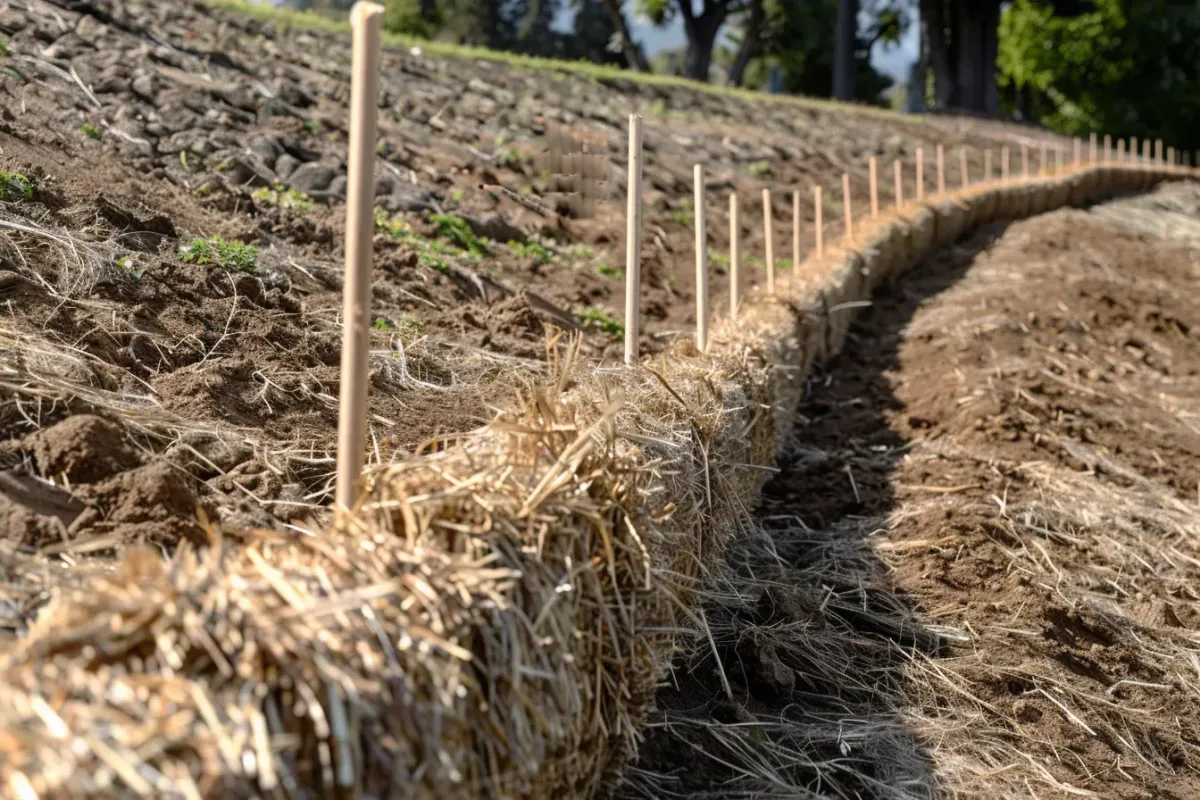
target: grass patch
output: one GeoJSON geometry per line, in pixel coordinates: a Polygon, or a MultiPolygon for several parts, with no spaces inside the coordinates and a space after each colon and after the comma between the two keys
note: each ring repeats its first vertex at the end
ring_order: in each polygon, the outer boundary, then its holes
{"type": "Polygon", "coordinates": [[[480,256],[489,255],[489,250],[484,240],[480,239],[463,219],[454,215],[436,214],[429,219],[437,226],[438,235],[464,251],[480,256]]]}
{"type": "Polygon", "coordinates": [[[0,171],[0,200],[11,201],[32,199],[34,192],[34,182],[27,176],[19,172],[0,171]]]}
{"type": "Polygon", "coordinates": [[[179,255],[183,262],[195,264],[213,264],[229,270],[246,272],[252,274],[256,273],[258,251],[256,247],[240,241],[227,241],[219,236],[213,236],[206,239],[196,238],[180,248],[179,255]]]}
{"type": "Polygon", "coordinates": [[[730,265],[730,259],[728,254],[717,251],[710,250],[708,253],[709,259],[711,262],[720,266],[728,268],[730,265]]]}
{"type": "Polygon", "coordinates": [[[624,275],[623,269],[607,264],[600,264],[596,269],[598,273],[606,277],[617,279],[622,279],[624,275]]]}
{"type": "Polygon", "coordinates": [[[97,126],[89,124],[85,124],[81,126],[81,131],[88,139],[99,140],[103,137],[103,130],[97,126]]]}
{"type": "Polygon", "coordinates": [[[524,243],[514,240],[509,240],[508,245],[519,258],[532,259],[535,266],[556,261],[557,257],[540,242],[532,241],[524,243]]]}
{"type": "Polygon", "coordinates": [[[304,213],[312,209],[312,201],[307,195],[293,188],[285,188],[280,184],[274,188],[262,187],[253,193],[252,197],[255,201],[265,205],[273,206],[283,209],[289,209],[304,213]]]}
{"type": "Polygon", "coordinates": [[[769,177],[774,175],[774,170],[771,163],[765,160],[752,163],[747,168],[750,173],[757,177],[769,177]]]}
{"type": "Polygon", "coordinates": [[[3,39],[0,39],[0,59],[9,56],[9,50],[7,41],[3,39]]]}
{"type": "Polygon", "coordinates": [[[576,318],[586,327],[597,328],[610,336],[619,337],[624,335],[624,325],[611,315],[599,309],[592,307],[588,307],[575,312],[576,318]]]}

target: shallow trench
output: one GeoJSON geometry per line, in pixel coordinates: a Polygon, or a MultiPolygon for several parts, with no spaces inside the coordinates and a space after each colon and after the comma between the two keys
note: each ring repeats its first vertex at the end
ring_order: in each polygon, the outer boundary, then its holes
{"type": "Polygon", "coordinates": [[[734,548],[705,609],[710,632],[661,688],[641,756],[620,790],[625,797],[1200,797],[1199,595],[1192,589],[1200,575],[1200,495],[1200,393],[1200,308],[1192,299],[1200,279],[1194,248],[1200,237],[1200,188],[1176,184],[1148,195],[986,228],[929,258],[907,277],[880,290],[852,328],[841,355],[813,371],[783,468],[766,489],[755,528],[734,548]]]}

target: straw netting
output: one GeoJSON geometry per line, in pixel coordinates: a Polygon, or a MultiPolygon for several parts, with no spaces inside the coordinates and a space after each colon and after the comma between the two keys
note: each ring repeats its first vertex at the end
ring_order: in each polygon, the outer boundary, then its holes
{"type": "Polygon", "coordinates": [[[32,580],[50,599],[27,634],[7,651],[0,691],[0,784],[11,797],[177,796],[182,797],[567,797],[596,795],[610,789],[630,756],[663,671],[682,648],[710,646],[700,604],[709,574],[748,515],[790,426],[799,390],[813,360],[837,350],[854,310],[878,283],[911,267],[930,248],[974,224],[1027,212],[1034,194],[1080,202],[1099,191],[1102,171],[1109,189],[1137,189],[1168,173],[1113,167],[1022,186],[986,186],[864,227],[862,252],[841,250],[801,266],[789,304],[764,300],[750,305],[738,322],[717,325],[713,352],[704,357],[684,343],[639,368],[579,368],[574,345],[553,344],[551,379],[525,389],[516,409],[450,449],[375,471],[354,523],[345,530],[221,531],[211,526],[208,546],[181,545],[168,561],[150,550],[131,550],[115,570],[81,579],[16,551],[0,551],[0,567],[14,581],[32,580]]]}

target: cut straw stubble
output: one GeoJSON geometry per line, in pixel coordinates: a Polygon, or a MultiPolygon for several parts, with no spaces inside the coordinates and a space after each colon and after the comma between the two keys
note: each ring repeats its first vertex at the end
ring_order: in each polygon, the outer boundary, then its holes
{"type": "Polygon", "coordinates": [[[358,502],[358,488],[366,444],[366,429],[372,256],[375,140],[377,123],[379,55],[383,6],[359,1],[351,10],[352,42],[351,96],[349,136],[342,355],[339,400],[339,425],[335,514],[343,522],[358,502]]]}

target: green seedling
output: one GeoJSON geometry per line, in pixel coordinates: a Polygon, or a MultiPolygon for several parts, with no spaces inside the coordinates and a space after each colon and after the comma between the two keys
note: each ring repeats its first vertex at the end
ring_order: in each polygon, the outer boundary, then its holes
{"type": "Polygon", "coordinates": [[[115,265],[124,272],[132,277],[136,280],[140,280],[147,267],[138,265],[132,257],[126,256],[115,261],[115,265]]]}
{"type": "Polygon", "coordinates": [[[312,209],[312,201],[307,195],[293,188],[285,188],[280,184],[274,188],[262,187],[253,193],[252,197],[256,202],[284,209],[289,209],[304,213],[312,209]]]}
{"type": "Polygon", "coordinates": [[[305,130],[312,134],[316,134],[320,132],[321,126],[320,122],[316,120],[309,120],[304,123],[305,130]]]}
{"type": "Polygon", "coordinates": [[[81,132],[87,137],[94,140],[99,140],[103,137],[103,133],[102,129],[94,125],[88,124],[81,125],[81,132]]]}
{"type": "Polygon", "coordinates": [[[575,315],[585,327],[595,327],[607,334],[616,337],[624,335],[624,325],[608,313],[592,307],[588,307],[575,312],[575,315]]]}
{"type": "Polygon", "coordinates": [[[485,242],[477,236],[467,223],[459,217],[452,215],[436,214],[431,217],[431,221],[436,225],[438,234],[460,249],[479,256],[489,255],[489,251],[485,242]]]}
{"type": "Polygon", "coordinates": [[[582,259],[589,259],[595,256],[594,250],[590,245],[584,244],[574,244],[569,247],[568,252],[573,258],[582,259]]]}
{"type": "Polygon", "coordinates": [[[213,236],[206,239],[195,238],[179,249],[179,256],[183,262],[197,264],[213,264],[229,270],[245,272],[255,274],[258,252],[256,247],[239,241],[227,241],[219,236],[213,236]]]}
{"type": "Polygon", "coordinates": [[[557,256],[542,244],[536,241],[532,241],[524,243],[514,240],[509,240],[508,245],[519,258],[528,258],[533,260],[535,265],[539,265],[555,261],[557,256]]]}
{"type": "Polygon", "coordinates": [[[12,172],[0,171],[0,200],[11,201],[32,199],[34,192],[34,182],[27,176],[19,172],[12,172]]]}
{"type": "Polygon", "coordinates": [[[773,176],[774,172],[772,164],[767,161],[759,161],[750,164],[747,168],[749,172],[757,177],[766,177],[773,176]]]}
{"type": "Polygon", "coordinates": [[[604,276],[615,279],[622,279],[624,274],[621,268],[606,264],[602,264],[596,267],[597,272],[604,276]]]}

